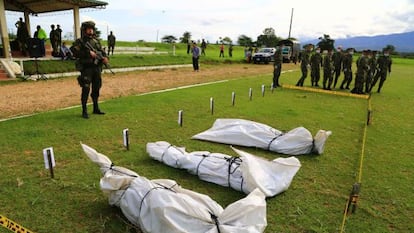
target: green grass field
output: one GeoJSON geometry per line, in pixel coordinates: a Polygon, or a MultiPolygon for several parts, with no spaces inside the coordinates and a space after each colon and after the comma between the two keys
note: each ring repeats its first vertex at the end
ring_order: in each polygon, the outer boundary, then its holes
{"type": "MultiPolygon", "coordinates": [[[[177,64],[192,64],[191,55],[186,53],[187,48],[187,44],[178,43],[175,45],[176,49],[174,54],[172,45],[164,43],[156,43],[142,42],[138,43],[132,42],[117,42],[117,48],[126,47],[149,47],[154,48],[156,52],[165,52],[162,54],[153,55],[149,54],[122,54],[115,51],[114,55],[110,55],[110,66],[113,68],[121,68],[139,66],[172,65],[177,64]]],[[[245,61],[244,54],[244,47],[240,46],[234,46],[233,54],[232,58],[228,56],[228,49],[226,46],[225,57],[223,58],[219,58],[219,45],[213,44],[209,44],[204,55],[200,56],[200,63],[205,64],[232,63],[241,63],[245,61]]],[[[72,60],[65,61],[59,60],[47,60],[38,62],[38,69],[39,73],[48,73],[75,72],[75,62],[72,60]]],[[[33,60],[24,61],[23,67],[25,75],[31,75],[36,74],[36,66],[33,60]]],[[[102,42],[102,46],[106,46],[106,42],[102,42]]]]}
{"type": "MultiPolygon", "coordinates": [[[[126,167],[150,179],[167,178],[176,180],[181,186],[210,196],[224,207],[246,195],[233,190],[199,180],[185,171],[171,168],[149,158],[145,151],[146,142],[164,140],[178,146],[185,146],[187,151],[204,150],[235,155],[229,146],[193,140],[191,136],[210,127],[216,118],[243,118],[267,124],[281,130],[288,130],[302,125],[314,134],[320,129],[332,130],[333,134],[327,141],[324,154],[297,156],[303,165],[287,191],[275,197],[267,199],[267,233],[284,232],[384,232],[413,232],[414,206],[413,182],[414,134],[414,99],[413,60],[394,59],[393,72],[386,82],[381,94],[373,93],[371,98],[372,112],[372,122],[367,128],[364,156],[360,165],[364,131],[367,118],[368,100],[299,90],[277,89],[272,93],[267,89],[263,98],[260,92],[262,83],[268,87],[271,81],[271,74],[265,74],[243,79],[159,93],[113,99],[101,104],[101,108],[108,113],[104,116],[92,115],[90,120],[82,120],[79,107],[69,109],[42,113],[33,116],[0,122],[0,214],[9,218],[35,232],[139,232],[126,222],[119,209],[109,206],[106,198],[99,188],[100,171],[84,154],[79,143],[83,142],[106,155],[117,165],[126,167]],[[352,187],[360,176],[362,184],[356,211],[343,222],[344,209],[352,187]],[[42,149],[53,146],[56,160],[55,179],[50,178],[49,171],[44,168],[42,149]],[[129,151],[122,146],[122,132],[123,128],[129,128],[131,145],[129,151]],[[181,128],[177,123],[178,110],[184,110],[184,122],[181,128]],[[210,96],[215,99],[215,113],[211,115],[209,107],[210,96]],[[234,90],[236,94],[236,105],[231,107],[231,94],[234,90]],[[253,100],[248,99],[248,89],[253,87],[253,100]]],[[[240,148],[269,160],[283,155],[252,148],[240,148]]],[[[281,84],[294,84],[300,76],[299,71],[282,73],[281,84]]],[[[0,233],[9,231],[0,226],[0,233]]],[[[309,85],[309,77],[304,85],[309,85]]]]}

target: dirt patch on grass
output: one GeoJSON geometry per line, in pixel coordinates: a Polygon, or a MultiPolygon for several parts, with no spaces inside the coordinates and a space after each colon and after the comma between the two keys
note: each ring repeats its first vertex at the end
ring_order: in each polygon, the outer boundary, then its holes
{"type": "MultiPolygon", "coordinates": [[[[101,94],[100,101],[125,96],[187,85],[230,79],[236,79],[261,74],[267,74],[271,75],[273,71],[273,65],[234,64],[229,65],[222,65],[202,67],[200,72],[193,72],[192,68],[164,69],[123,73],[117,73],[116,75],[106,74],[103,75],[103,86],[101,90],[101,94]]],[[[52,79],[44,81],[29,81],[0,86],[0,119],[57,109],[76,105],[80,105],[80,96],[81,90],[78,85],[75,77],[52,79]]],[[[293,68],[288,65],[283,68],[285,69],[293,68]]],[[[269,77],[269,83],[272,81],[269,77]]]]}

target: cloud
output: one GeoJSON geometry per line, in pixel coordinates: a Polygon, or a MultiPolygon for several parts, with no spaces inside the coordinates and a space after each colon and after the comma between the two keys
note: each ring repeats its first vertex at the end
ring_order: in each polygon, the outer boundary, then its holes
{"type": "MultiPolygon", "coordinates": [[[[314,0],[310,1],[296,0],[285,1],[263,0],[231,0],[227,1],[217,0],[204,1],[196,0],[189,1],[185,0],[165,1],[143,0],[138,1],[122,0],[106,0],[109,4],[104,10],[89,10],[81,11],[81,20],[94,20],[102,32],[106,34],[107,29],[114,31],[118,40],[135,41],[141,39],[148,41],[153,41],[166,35],[181,37],[185,31],[190,31],[195,39],[205,38],[214,42],[220,37],[228,36],[235,41],[241,35],[246,35],[255,41],[265,28],[270,27],[274,28],[277,36],[284,38],[289,36],[291,13],[293,8],[293,18],[291,32],[291,36],[301,40],[311,38],[315,39],[324,34],[328,34],[333,38],[342,38],[352,36],[387,34],[414,30],[414,0],[400,0],[396,1],[382,0],[356,0],[338,1],[314,0]]],[[[59,14],[52,16],[31,18],[32,27],[39,24],[44,28],[49,28],[50,22],[60,23],[65,31],[73,31],[73,13],[69,11],[63,15],[59,14]]],[[[8,27],[15,28],[14,23],[20,15],[13,15],[13,19],[8,21],[8,27]]]]}

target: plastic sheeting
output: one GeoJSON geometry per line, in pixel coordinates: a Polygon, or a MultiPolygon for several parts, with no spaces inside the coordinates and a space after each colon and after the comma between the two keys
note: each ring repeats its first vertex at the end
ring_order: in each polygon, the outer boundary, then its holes
{"type": "Polygon", "coordinates": [[[190,153],[186,152],[184,147],[176,147],[165,141],[160,141],[152,143],[147,143],[146,149],[148,154],[154,159],[162,162],[172,167],[184,169],[190,173],[196,175],[202,180],[229,187],[247,194],[258,188],[268,197],[274,196],[288,189],[295,175],[301,166],[300,162],[296,157],[283,158],[279,158],[269,161],[240,150],[232,148],[240,157],[233,157],[229,155],[218,153],[213,153],[206,151],[195,151],[190,153]]]}
{"type": "Polygon", "coordinates": [[[264,124],[242,119],[217,119],[211,128],[192,137],[192,139],[196,139],[227,144],[251,147],[255,147],[280,153],[290,155],[297,155],[313,153],[322,154],[326,140],[331,135],[331,131],[319,130],[314,138],[308,130],[303,127],[297,127],[285,133],[264,124]]]}
{"type": "Polygon", "coordinates": [[[250,233],[263,232],[267,225],[266,216],[266,208],[265,195],[258,189],[254,190],[246,197],[229,205],[224,209],[217,203],[208,196],[180,187],[175,181],[167,179],[149,180],[128,169],[122,167],[114,166],[109,158],[90,147],[84,144],[80,144],[87,156],[100,167],[103,176],[100,181],[101,190],[108,196],[109,202],[112,205],[118,206],[129,221],[135,225],[140,227],[143,232],[164,233],[162,232],[175,233],[228,233],[232,232],[243,233],[250,233]]]}

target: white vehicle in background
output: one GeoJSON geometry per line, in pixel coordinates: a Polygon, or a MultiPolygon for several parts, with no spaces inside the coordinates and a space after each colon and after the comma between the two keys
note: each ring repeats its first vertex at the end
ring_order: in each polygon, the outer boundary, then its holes
{"type": "Polygon", "coordinates": [[[252,59],[255,64],[259,63],[263,63],[267,64],[272,61],[274,61],[274,55],[276,51],[276,48],[260,48],[258,52],[254,53],[252,59]]]}

